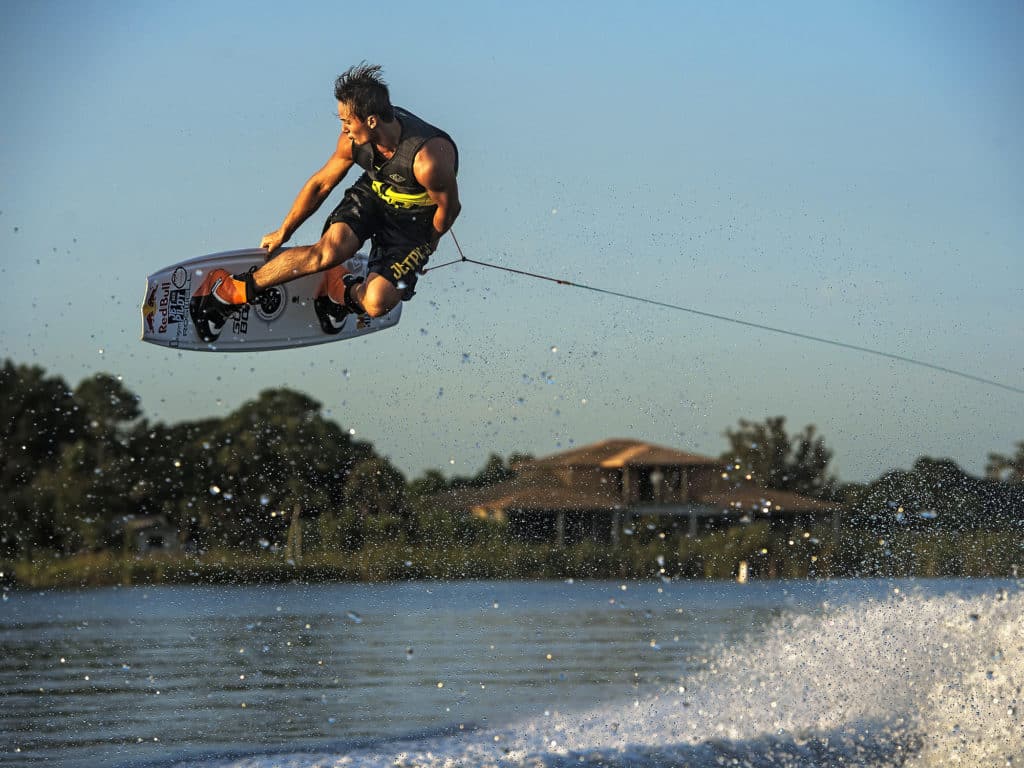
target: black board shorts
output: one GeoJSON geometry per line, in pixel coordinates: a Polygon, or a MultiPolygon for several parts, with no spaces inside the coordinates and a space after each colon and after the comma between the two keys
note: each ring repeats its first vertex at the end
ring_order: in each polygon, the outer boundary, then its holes
{"type": "MultiPolygon", "coordinates": [[[[433,208],[395,209],[385,203],[372,189],[369,177],[364,173],[345,193],[340,203],[327,218],[322,231],[337,223],[347,224],[361,242],[371,241],[371,249],[368,261],[368,272],[380,274],[403,292],[403,300],[409,300],[413,295],[419,272],[409,268],[407,258],[412,250],[430,242],[433,232],[433,208]]],[[[421,270],[425,261],[418,266],[421,270]]]]}

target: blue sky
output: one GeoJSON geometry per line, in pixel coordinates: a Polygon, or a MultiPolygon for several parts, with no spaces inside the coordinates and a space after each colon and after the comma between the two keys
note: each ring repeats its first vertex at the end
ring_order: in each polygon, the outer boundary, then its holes
{"type": "MultiPolygon", "coordinates": [[[[460,144],[463,214],[455,229],[469,257],[913,357],[1024,387],[1024,96],[1024,6],[1014,2],[804,3],[470,3],[360,5],[197,2],[18,2],[5,11],[0,154],[0,272],[7,286],[0,321],[3,355],[77,380],[99,369],[122,375],[150,418],[171,421],[226,412],[268,387],[291,386],[318,398],[332,418],[373,443],[410,476],[428,468],[473,473],[491,451],[545,454],[607,437],[630,436],[717,456],[726,447],[722,432],[740,420],[785,414],[791,431],[813,422],[836,452],[836,468],[845,480],[865,480],[922,455],[946,456],[979,473],[989,451],[1009,452],[1024,435],[1024,397],[928,370],[469,265],[452,266],[429,275],[397,328],[356,342],[256,355],[182,354],[138,343],[144,277],[161,266],[205,253],[252,246],[278,226],[303,182],[330,154],[338,133],[331,86],[337,73],[364,59],[383,64],[394,101],[450,131],[460,144]]],[[[314,241],[341,188],[291,241],[314,241]]],[[[449,240],[435,259],[457,256],[449,240]]]]}

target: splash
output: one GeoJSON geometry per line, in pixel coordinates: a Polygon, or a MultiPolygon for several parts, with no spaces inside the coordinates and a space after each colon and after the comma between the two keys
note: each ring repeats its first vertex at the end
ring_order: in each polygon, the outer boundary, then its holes
{"type": "Polygon", "coordinates": [[[838,765],[917,768],[1024,765],[1024,720],[1021,715],[1024,680],[1024,594],[1002,592],[978,598],[934,597],[894,594],[891,599],[829,610],[821,614],[784,617],[763,632],[710,658],[703,673],[655,696],[581,713],[554,713],[502,730],[479,730],[328,753],[261,756],[185,765],[225,768],[303,768],[453,766],[519,768],[715,766],[745,766],[751,768],[815,768],[838,765]]]}

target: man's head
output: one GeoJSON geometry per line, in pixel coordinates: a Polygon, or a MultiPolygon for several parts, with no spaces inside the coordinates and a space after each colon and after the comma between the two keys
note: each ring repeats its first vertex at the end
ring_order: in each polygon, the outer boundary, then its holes
{"type": "Polygon", "coordinates": [[[338,109],[344,132],[357,144],[368,142],[381,121],[389,123],[394,120],[394,112],[391,104],[387,85],[382,78],[380,65],[369,65],[364,62],[347,70],[335,80],[335,96],[338,102],[338,109]]]}

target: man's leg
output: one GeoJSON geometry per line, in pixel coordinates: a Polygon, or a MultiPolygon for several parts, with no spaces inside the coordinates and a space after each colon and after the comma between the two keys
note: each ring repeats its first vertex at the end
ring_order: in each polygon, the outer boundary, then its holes
{"type": "Polygon", "coordinates": [[[371,272],[364,283],[357,286],[352,290],[353,294],[371,317],[378,317],[386,314],[401,301],[402,295],[395,285],[379,274],[371,272]]]}
{"type": "Polygon", "coordinates": [[[216,341],[224,325],[233,312],[246,303],[254,301],[261,290],[338,265],[354,255],[362,243],[348,224],[339,222],[330,226],[315,245],[287,248],[250,274],[233,276],[222,269],[214,269],[207,274],[190,301],[189,309],[197,335],[206,342],[216,341]]]}
{"type": "Polygon", "coordinates": [[[375,236],[374,247],[370,253],[367,278],[362,284],[352,287],[350,293],[365,307],[365,313],[373,317],[385,315],[402,301],[408,301],[413,295],[421,269],[428,259],[426,255],[413,263],[412,254],[417,248],[416,243],[421,242],[416,235],[412,237],[393,227],[384,226],[384,232],[378,231],[375,236]]]}
{"type": "Polygon", "coordinates": [[[376,273],[372,273],[365,279],[351,275],[342,265],[325,271],[313,304],[322,329],[327,334],[341,333],[350,314],[378,317],[390,311],[401,299],[401,295],[393,285],[376,273]]]}
{"type": "Polygon", "coordinates": [[[309,246],[301,246],[285,249],[254,272],[253,279],[256,289],[260,290],[304,276],[334,268],[350,258],[357,252],[362,242],[347,223],[338,222],[330,225],[317,243],[309,246]]]}

